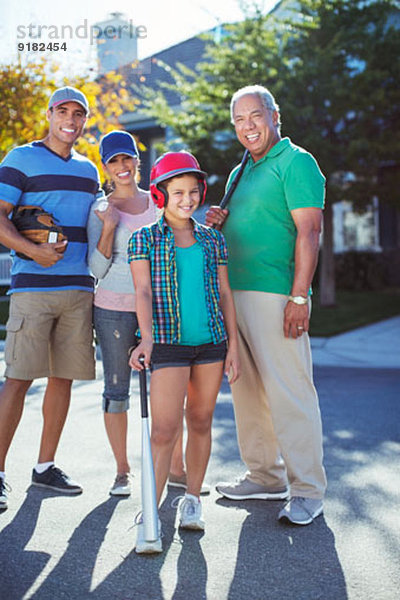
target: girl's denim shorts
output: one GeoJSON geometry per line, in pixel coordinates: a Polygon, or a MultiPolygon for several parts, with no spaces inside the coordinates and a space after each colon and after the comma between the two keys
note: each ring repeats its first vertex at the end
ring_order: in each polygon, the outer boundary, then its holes
{"type": "Polygon", "coordinates": [[[217,344],[209,343],[193,346],[189,345],[171,344],[163,344],[155,343],[153,347],[151,359],[151,369],[152,371],[168,367],[179,367],[218,362],[225,360],[227,349],[227,343],[224,341],[217,344]]]}

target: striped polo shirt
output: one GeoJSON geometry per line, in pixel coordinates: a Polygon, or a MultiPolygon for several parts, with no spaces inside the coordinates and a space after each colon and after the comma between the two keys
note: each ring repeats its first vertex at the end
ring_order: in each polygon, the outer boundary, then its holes
{"type": "MultiPolygon", "coordinates": [[[[151,269],[153,314],[153,339],[154,343],[179,344],[181,340],[181,330],[176,263],[176,249],[173,231],[162,216],[156,223],[144,227],[133,233],[128,245],[128,263],[137,260],[149,260],[151,269]]],[[[223,235],[218,231],[198,223],[192,218],[194,237],[200,245],[204,256],[204,280],[205,296],[209,326],[213,343],[217,344],[225,340],[227,336],[225,331],[222,312],[219,305],[220,295],[219,290],[218,265],[227,265],[227,248],[223,235]]]]}
{"type": "Polygon", "coordinates": [[[33,205],[40,206],[53,215],[57,224],[61,225],[68,240],[67,248],[62,259],[50,267],[43,267],[35,262],[17,257],[12,250],[13,260],[9,294],[15,292],[75,289],[93,291],[94,278],[90,275],[87,263],[87,241],[86,226],[90,208],[99,190],[99,177],[97,169],[92,162],[72,149],[71,154],[66,158],[61,157],[39,141],[15,148],[6,156],[0,166],[0,199],[14,205],[33,205]]]}

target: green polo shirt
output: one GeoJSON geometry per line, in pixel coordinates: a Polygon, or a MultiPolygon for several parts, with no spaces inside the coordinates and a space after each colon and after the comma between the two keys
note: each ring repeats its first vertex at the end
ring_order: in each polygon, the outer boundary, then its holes
{"type": "MultiPolygon", "coordinates": [[[[290,294],[294,275],[294,256],[297,231],[290,211],[300,208],[309,207],[324,208],[325,179],[316,161],[310,153],[292,143],[289,138],[283,138],[263,158],[256,162],[250,157],[241,178],[229,204],[229,215],[223,228],[229,251],[229,261],[228,265],[230,284],[233,290],[247,290],[283,294],[290,294]]],[[[231,172],[227,185],[229,186],[239,166],[231,172]]]]}

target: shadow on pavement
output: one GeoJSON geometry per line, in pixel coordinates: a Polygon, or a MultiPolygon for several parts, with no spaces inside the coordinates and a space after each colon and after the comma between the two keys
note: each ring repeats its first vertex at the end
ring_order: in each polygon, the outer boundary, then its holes
{"type": "MultiPolygon", "coordinates": [[[[179,492],[169,490],[160,508],[159,512],[162,523],[163,539],[162,537],[163,553],[156,555],[137,555],[133,549],[119,566],[103,580],[101,584],[92,592],[92,597],[98,600],[108,600],[112,598],[127,600],[162,600],[167,597],[173,600],[181,600],[189,598],[193,600],[201,600],[206,598],[206,589],[208,572],[206,561],[201,548],[200,541],[205,532],[190,532],[178,531],[175,524],[176,518],[176,509],[171,511],[171,503],[179,496],[179,492]],[[165,590],[165,580],[163,587],[160,575],[172,544],[180,544],[180,551],[177,563],[177,579],[174,589],[165,590]]],[[[81,598],[78,594],[75,598],[81,598]]]]}
{"type": "Polygon", "coordinates": [[[21,599],[36,580],[47,564],[51,555],[45,552],[30,551],[25,549],[31,539],[37,524],[42,502],[46,497],[30,486],[27,491],[26,497],[14,519],[0,534],[1,591],[0,596],[5,599],[21,599]]]}
{"type": "Polygon", "coordinates": [[[277,514],[282,505],[282,502],[257,500],[236,502],[223,499],[218,499],[216,504],[235,510],[245,510],[248,514],[242,525],[238,546],[235,571],[228,595],[228,600],[280,600],[287,598],[298,600],[346,600],[347,596],[346,587],[343,573],[335,547],[334,535],[327,525],[323,516],[319,517],[310,525],[305,527],[283,524],[277,521],[277,514]]]}
{"type": "MultiPolygon", "coordinates": [[[[170,511],[170,504],[177,494],[168,493],[159,510],[160,517],[162,524],[162,538],[163,552],[159,554],[138,555],[133,548],[118,567],[113,571],[94,589],[91,596],[97,600],[108,600],[112,598],[131,600],[152,598],[162,600],[164,597],[160,575],[162,569],[170,547],[174,540],[176,511],[170,511]]],[[[132,539],[137,539],[135,531],[132,539]]]]}
{"type": "Polygon", "coordinates": [[[37,591],[30,597],[34,600],[55,598],[59,599],[84,598],[89,595],[93,571],[100,547],[104,539],[108,524],[118,503],[119,499],[115,498],[110,498],[95,508],[77,527],[69,540],[67,549],[62,557],[37,591]]]}
{"type": "Polygon", "coordinates": [[[204,535],[204,531],[181,531],[180,529],[179,534],[182,546],[177,565],[177,583],[173,594],[170,600],[181,600],[189,598],[192,600],[203,600],[207,597],[206,593],[208,573],[207,564],[201,548],[200,541],[204,535]]]}
{"type": "Polygon", "coordinates": [[[399,447],[400,439],[399,404],[400,370],[337,368],[318,367],[316,371],[323,421],[325,462],[328,478],[328,498],[336,502],[335,507],[340,506],[340,516],[348,531],[357,525],[368,528],[369,536],[374,535],[391,558],[398,556],[400,551],[398,527],[393,527],[392,515],[397,521],[397,509],[400,498],[398,482],[399,447]]]}

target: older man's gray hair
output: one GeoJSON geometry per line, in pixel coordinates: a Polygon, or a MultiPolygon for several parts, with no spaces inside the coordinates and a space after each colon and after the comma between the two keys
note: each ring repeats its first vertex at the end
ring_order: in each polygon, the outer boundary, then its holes
{"type": "Polygon", "coordinates": [[[231,122],[234,124],[233,113],[235,103],[242,97],[246,95],[257,95],[260,99],[263,106],[271,113],[275,111],[278,113],[278,130],[280,130],[281,121],[280,116],[280,111],[279,106],[271,92],[263,86],[259,85],[252,85],[241,88],[234,93],[231,100],[230,107],[231,122]]]}

